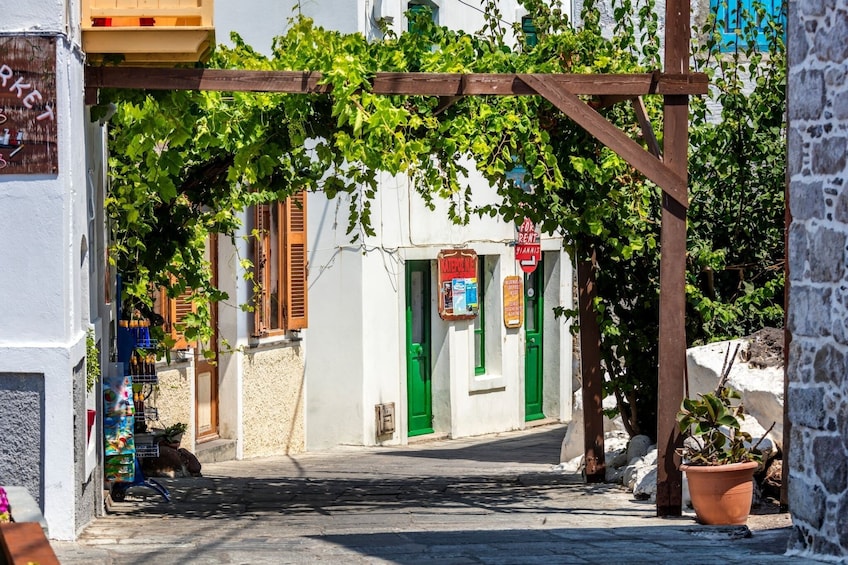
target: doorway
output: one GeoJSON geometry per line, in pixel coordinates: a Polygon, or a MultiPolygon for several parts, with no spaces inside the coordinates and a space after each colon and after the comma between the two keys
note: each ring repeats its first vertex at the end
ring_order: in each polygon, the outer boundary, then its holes
{"type": "Polygon", "coordinates": [[[544,310],[543,299],[543,279],[544,267],[541,260],[533,272],[525,275],[525,417],[525,421],[532,421],[544,418],[543,407],[543,314],[544,310]]]}
{"type": "MultiPolygon", "coordinates": [[[[218,407],[218,304],[214,301],[209,304],[213,331],[212,338],[207,342],[198,339],[195,351],[195,435],[198,443],[219,438],[218,407]]],[[[206,246],[206,256],[210,264],[213,285],[217,287],[218,283],[218,238],[214,234],[207,239],[206,246]]]]}
{"type": "Polygon", "coordinates": [[[407,379],[408,437],[433,433],[431,345],[431,262],[427,261],[407,261],[405,275],[406,301],[406,357],[407,379]]]}

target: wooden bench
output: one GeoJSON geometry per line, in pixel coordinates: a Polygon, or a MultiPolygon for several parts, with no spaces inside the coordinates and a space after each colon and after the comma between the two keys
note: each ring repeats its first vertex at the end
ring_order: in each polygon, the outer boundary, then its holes
{"type": "Polygon", "coordinates": [[[33,563],[40,565],[59,565],[59,562],[46,537],[40,524],[36,522],[13,522],[0,524],[0,549],[7,565],[25,565],[33,563]]]}

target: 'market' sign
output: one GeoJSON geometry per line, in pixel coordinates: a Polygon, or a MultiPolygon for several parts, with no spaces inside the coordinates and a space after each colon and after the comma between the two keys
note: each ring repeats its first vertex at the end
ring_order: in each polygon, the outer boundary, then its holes
{"type": "Polygon", "coordinates": [[[56,38],[32,36],[0,37],[0,175],[21,174],[56,174],[58,170],[56,102],[56,38]]]}

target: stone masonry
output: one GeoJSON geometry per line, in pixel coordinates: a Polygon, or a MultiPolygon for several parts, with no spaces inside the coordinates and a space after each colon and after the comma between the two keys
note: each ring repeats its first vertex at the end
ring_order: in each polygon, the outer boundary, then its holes
{"type": "Polygon", "coordinates": [[[789,122],[788,141],[789,208],[793,217],[788,236],[789,283],[788,326],[792,334],[788,368],[788,414],[791,424],[789,501],[795,529],[789,545],[789,553],[838,561],[848,557],[848,376],[846,372],[848,349],[848,274],[846,270],[846,243],[848,239],[848,159],[848,11],[844,3],[831,0],[800,0],[788,2],[788,50],[789,56],[788,113],[789,122]]]}

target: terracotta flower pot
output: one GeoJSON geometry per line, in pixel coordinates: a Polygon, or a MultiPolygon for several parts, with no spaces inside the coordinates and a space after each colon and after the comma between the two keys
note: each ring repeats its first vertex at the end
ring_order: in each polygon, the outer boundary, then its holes
{"type": "Polygon", "coordinates": [[[756,461],[713,466],[701,466],[681,465],[681,470],[685,472],[688,480],[690,496],[699,522],[708,525],[745,525],[751,507],[753,491],[753,475],[758,465],[756,461]]]}

